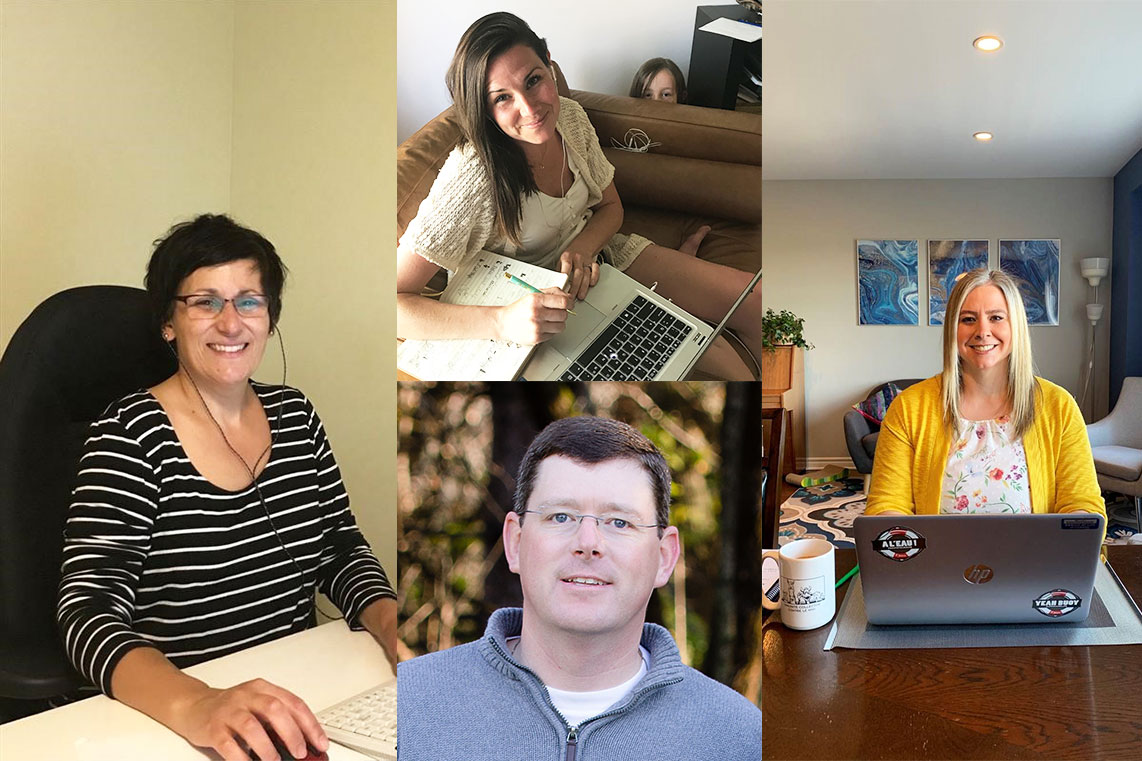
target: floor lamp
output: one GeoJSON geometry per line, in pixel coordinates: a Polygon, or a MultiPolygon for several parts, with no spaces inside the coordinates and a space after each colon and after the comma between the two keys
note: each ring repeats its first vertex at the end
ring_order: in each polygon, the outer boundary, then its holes
{"type": "Polygon", "coordinates": [[[1108,275],[1109,269],[1109,258],[1101,257],[1084,258],[1081,262],[1081,268],[1082,276],[1087,279],[1094,293],[1093,303],[1086,303],[1087,318],[1090,323],[1090,338],[1088,348],[1084,384],[1079,408],[1085,408],[1089,420],[1093,421],[1094,411],[1093,392],[1090,407],[1085,406],[1087,395],[1091,390],[1095,354],[1096,326],[1103,313],[1104,307],[1098,300],[1098,286],[1102,278],[1108,275]]]}

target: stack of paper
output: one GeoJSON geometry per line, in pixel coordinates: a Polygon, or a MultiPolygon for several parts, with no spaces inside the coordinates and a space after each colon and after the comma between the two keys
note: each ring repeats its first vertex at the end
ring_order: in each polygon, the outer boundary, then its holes
{"type": "MultiPolygon", "coordinates": [[[[434,339],[430,340],[405,340],[398,349],[398,368],[420,380],[514,380],[536,347],[486,339],[434,339]]],[[[539,289],[564,286],[568,275],[515,260],[492,252],[483,251],[451,276],[440,300],[445,303],[490,306],[502,306],[515,302],[527,293],[503,275],[508,273],[539,289]]]]}

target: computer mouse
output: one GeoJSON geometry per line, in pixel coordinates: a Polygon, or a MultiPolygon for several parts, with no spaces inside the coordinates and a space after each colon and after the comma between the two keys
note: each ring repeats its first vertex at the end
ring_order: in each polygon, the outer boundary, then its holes
{"type": "MultiPolygon", "coordinates": [[[[267,725],[263,725],[264,729],[274,745],[283,761],[328,761],[328,756],[326,752],[318,751],[307,743],[307,754],[301,757],[295,756],[287,747],[272,727],[267,725]]],[[[256,754],[252,754],[254,758],[258,758],[256,754]]]]}

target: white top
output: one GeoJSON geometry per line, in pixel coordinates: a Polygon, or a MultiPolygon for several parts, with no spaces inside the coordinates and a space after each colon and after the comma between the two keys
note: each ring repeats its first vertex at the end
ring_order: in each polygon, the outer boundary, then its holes
{"type": "Polygon", "coordinates": [[[638,672],[630,679],[616,686],[600,690],[580,692],[560,690],[549,686],[547,688],[553,704],[570,726],[577,726],[588,719],[598,716],[627,697],[648,670],[649,653],[640,644],[639,649],[642,660],[638,672]]]}
{"type": "Polygon", "coordinates": [[[1027,475],[1027,461],[1022,439],[1012,437],[1008,415],[997,419],[981,421],[959,420],[957,426],[958,435],[950,450],[941,489],[940,514],[970,514],[979,513],[1008,514],[1032,512],[1027,475]]]}
{"type": "Polygon", "coordinates": [[[506,240],[489,247],[494,252],[549,269],[558,271],[561,255],[571,240],[581,232],[590,218],[591,211],[588,207],[588,190],[573,156],[567,155],[568,164],[573,174],[573,182],[562,198],[548,195],[541,192],[523,196],[521,200],[520,247],[515,246],[506,240]]]}
{"type": "MultiPolygon", "coordinates": [[[[499,243],[492,200],[495,192],[488,172],[469,142],[451,152],[399,242],[399,250],[413,253],[451,272],[458,270],[464,261],[499,243]]],[[[578,172],[588,191],[587,207],[597,204],[614,177],[614,168],[606,158],[595,131],[582,107],[575,100],[560,98],[561,109],[556,126],[564,142],[572,169],[578,172]]],[[[641,236],[616,234],[604,247],[614,267],[624,270],[650,242],[641,236]]]]}

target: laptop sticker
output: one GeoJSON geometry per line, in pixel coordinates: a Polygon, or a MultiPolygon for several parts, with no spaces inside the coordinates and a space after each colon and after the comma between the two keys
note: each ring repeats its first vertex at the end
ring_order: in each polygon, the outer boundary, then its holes
{"type": "Polygon", "coordinates": [[[1053,618],[1057,618],[1068,614],[1080,608],[1082,604],[1081,599],[1071,591],[1063,589],[1055,589],[1042,595],[1033,601],[1033,608],[1044,615],[1053,618]]]}
{"type": "Polygon", "coordinates": [[[1097,518],[1064,518],[1061,522],[1062,529],[1067,530],[1091,530],[1100,528],[1100,520],[1097,518]]]}
{"type": "Polygon", "coordinates": [[[872,542],[875,551],[892,560],[900,562],[904,562],[913,558],[926,548],[926,539],[916,531],[902,526],[895,526],[878,535],[872,542]]]}

